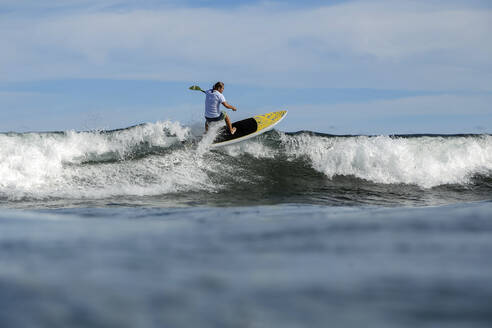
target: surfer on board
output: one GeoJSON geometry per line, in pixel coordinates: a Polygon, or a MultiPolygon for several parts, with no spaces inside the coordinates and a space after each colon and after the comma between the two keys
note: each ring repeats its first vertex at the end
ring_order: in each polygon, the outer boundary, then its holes
{"type": "Polygon", "coordinates": [[[212,89],[205,91],[206,96],[205,103],[205,130],[208,131],[208,124],[211,122],[216,122],[220,121],[225,120],[230,133],[233,134],[236,132],[236,128],[232,126],[231,122],[226,112],[219,109],[221,104],[225,107],[236,112],[237,108],[227,103],[225,98],[222,93],[224,90],[224,82],[216,82],[212,89]]]}

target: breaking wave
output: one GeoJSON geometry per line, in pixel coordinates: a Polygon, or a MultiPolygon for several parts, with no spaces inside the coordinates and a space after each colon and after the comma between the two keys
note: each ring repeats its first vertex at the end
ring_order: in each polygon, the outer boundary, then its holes
{"type": "Polygon", "coordinates": [[[285,133],[274,130],[256,138],[231,146],[212,150],[208,149],[216,131],[212,130],[204,137],[193,134],[191,129],[176,122],[166,121],[139,125],[120,130],[81,132],[72,131],[39,133],[0,133],[0,199],[7,201],[20,201],[28,199],[94,199],[124,196],[150,196],[197,192],[215,193],[234,190],[245,193],[268,191],[283,193],[293,190],[297,193],[309,190],[313,184],[327,184],[341,177],[350,178],[360,186],[366,183],[385,185],[409,185],[424,189],[447,185],[468,185],[483,181],[490,183],[492,168],[492,135],[424,136],[334,136],[309,132],[285,133]]]}

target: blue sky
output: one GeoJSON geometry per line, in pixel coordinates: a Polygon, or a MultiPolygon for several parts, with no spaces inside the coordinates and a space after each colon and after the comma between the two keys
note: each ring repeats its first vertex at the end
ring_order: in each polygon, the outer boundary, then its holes
{"type": "Polygon", "coordinates": [[[18,0],[0,0],[0,131],[24,131],[77,130],[119,128],[145,122],[168,120],[179,121],[184,125],[203,124],[203,96],[186,88],[197,83],[205,89],[220,79],[226,83],[225,97],[240,110],[230,115],[234,120],[278,109],[289,109],[289,115],[278,128],[284,131],[308,130],[337,134],[462,133],[492,133],[492,3],[488,1],[420,1],[412,0],[316,1],[263,1],[187,0],[183,1],[75,0],[56,1],[18,0]]]}

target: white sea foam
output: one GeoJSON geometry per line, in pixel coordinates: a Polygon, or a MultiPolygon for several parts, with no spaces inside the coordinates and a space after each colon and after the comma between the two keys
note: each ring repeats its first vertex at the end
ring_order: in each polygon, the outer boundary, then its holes
{"type": "Polygon", "coordinates": [[[10,199],[58,197],[69,198],[101,198],[119,195],[152,195],[191,190],[214,189],[208,178],[207,171],[211,165],[197,152],[184,147],[180,147],[164,154],[147,156],[139,160],[120,160],[143,144],[165,148],[191,137],[188,128],[172,122],[159,122],[108,133],[86,132],[7,134],[0,134],[0,196],[10,199]],[[81,164],[85,161],[99,161],[97,165],[81,164]],[[100,162],[107,157],[113,160],[108,163],[100,162]]]}
{"type": "Polygon", "coordinates": [[[260,141],[256,140],[247,141],[230,145],[223,148],[226,153],[230,156],[237,157],[244,154],[247,154],[256,158],[274,158],[278,151],[267,146],[260,141]]]}
{"type": "Polygon", "coordinates": [[[379,183],[396,184],[414,184],[426,188],[446,184],[467,184],[475,174],[491,175],[492,169],[492,136],[452,137],[426,137],[394,138],[386,136],[372,137],[325,137],[306,134],[290,135],[280,133],[265,139],[256,139],[210,151],[210,147],[220,126],[213,126],[198,143],[189,129],[175,122],[158,122],[110,132],[87,132],[0,134],[0,199],[6,200],[58,198],[109,198],[119,196],[145,196],[194,191],[217,191],[231,181],[248,183],[260,179],[264,171],[254,172],[254,167],[237,165],[237,161],[226,159],[230,157],[238,158],[248,154],[250,160],[272,158],[296,160],[305,158],[313,168],[330,178],[340,175],[349,175],[379,183]]]}
{"type": "Polygon", "coordinates": [[[370,137],[365,136],[353,137],[339,137],[329,138],[302,134],[293,136],[282,135],[283,143],[290,158],[308,157],[313,168],[331,178],[337,175],[351,175],[374,182],[392,184],[414,184],[426,188],[447,184],[467,184],[473,175],[480,174],[489,174],[492,170],[492,136],[487,135],[470,137],[428,137],[394,138],[386,136],[370,137]]]}
{"type": "Polygon", "coordinates": [[[217,135],[219,130],[224,124],[216,123],[214,124],[209,124],[209,126],[208,130],[203,136],[198,145],[197,152],[200,154],[204,154],[204,153],[209,151],[212,144],[217,135]]]}

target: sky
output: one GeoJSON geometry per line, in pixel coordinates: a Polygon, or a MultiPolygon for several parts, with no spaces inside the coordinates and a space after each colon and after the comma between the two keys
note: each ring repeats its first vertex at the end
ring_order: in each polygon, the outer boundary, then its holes
{"type": "Polygon", "coordinates": [[[225,83],[224,97],[239,110],[230,114],[233,121],[272,111],[288,109],[288,115],[277,129],[291,132],[305,130],[334,134],[341,134],[492,133],[492,0],[427,0],[302,1],[214,0],[43,0],[0,0],[0,132],[82,130],[122,128],[145,122],[178,121],[185,126],[203,124],[204,94],[187,89],[194,83],[209,89],[217,80],[225,83]]]}

